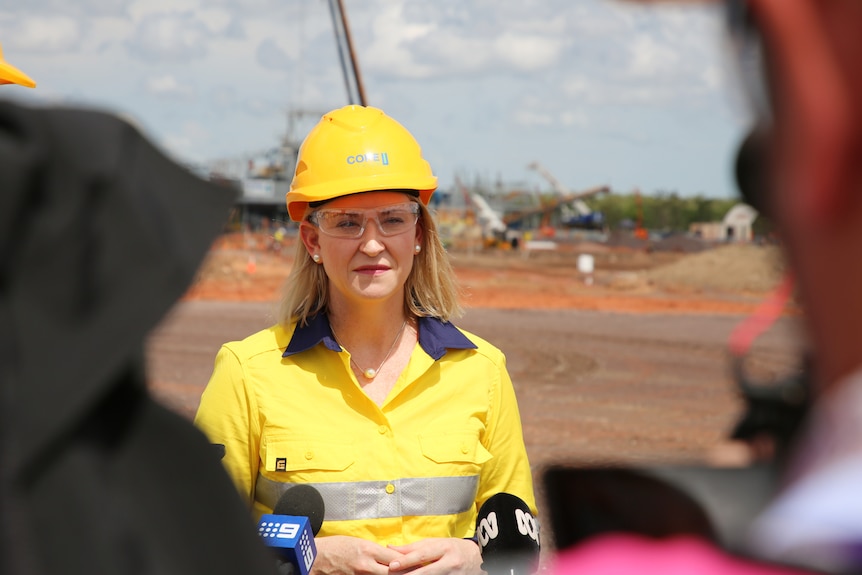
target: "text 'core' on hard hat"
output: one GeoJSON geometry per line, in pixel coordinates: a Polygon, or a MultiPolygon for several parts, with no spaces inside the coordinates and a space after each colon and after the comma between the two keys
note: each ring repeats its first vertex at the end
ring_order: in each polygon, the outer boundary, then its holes
{"type": "Polygon", "coordinates": [[[388,190],[416,190],[421,200],[426,206],[437,185],[437,179],[422,154],[419,144],[406,128],[377,108],[349,105],[325,114],[304,140],[299,150],[294,177],[286,197],[287,209],[292,220],[300,222],[309,203],[328,200],[355,193],[388,190]]]}

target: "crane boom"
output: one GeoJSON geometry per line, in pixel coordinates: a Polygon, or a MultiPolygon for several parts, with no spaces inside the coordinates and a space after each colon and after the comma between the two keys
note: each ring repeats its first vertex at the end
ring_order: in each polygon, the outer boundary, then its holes
{"type": "Polygon", "coordinates": [[[335,35],[338,46],[338,54],[341,65],[349,103],[353,104],[357,103],[363,106],[367,106],[364,87],[353,45],[352,39],[343,0],[329,0],[329,6],[335,35]],[[348,59],[351,67],[348,70],[348,59]],[[354,88],[356,93],[354,98],[354,88]]]}
{"type": "Polygon", "coordinates": [[[562,206],[571,206],[578,212],[578,216],[567,220],[570,227],[579,227],[599,229],[605,225],[603,215],[590,209],[583,199],[602,193],[609,193],[611,189],[607,186],[597,186],[578,192],[572,192],[553,176],[550,171],[537,161],[528,164],[528,168],[536,171],[548,181],[560,197],[549,207],[553,209],[562,206]]]}

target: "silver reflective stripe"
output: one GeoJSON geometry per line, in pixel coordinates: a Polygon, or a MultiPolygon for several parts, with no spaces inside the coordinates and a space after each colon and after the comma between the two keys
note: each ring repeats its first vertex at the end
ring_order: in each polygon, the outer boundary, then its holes
{"type": "MultiPolygon", "coordinates": [[[[468,511],[474,505],[479,476],[411,478],[383,481],[324,483],[309,483],[322,494],[325,506],[325,520],[330,521],[374,519],[391,517],[449,515],[468,511]]],[[[259,475],[256,485],[255,500],[267,507],[273,508],[281,495],[295,484],[274,481],[259,475]]]]}

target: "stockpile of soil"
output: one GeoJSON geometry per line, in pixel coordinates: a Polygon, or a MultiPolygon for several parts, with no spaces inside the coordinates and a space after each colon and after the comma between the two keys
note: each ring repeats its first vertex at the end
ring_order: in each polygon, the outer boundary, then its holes
{"type": "Polygon", "coordinates": [[[674,262],[644,272],[644,277],[657,288],[673,292],[713,292],[751,294],[760,294],[770,291],[779,283],[784,267],[780,251],[776,246],[770,246],[750,244],[732,244],[718,247],[685,256],[674,262]]]}

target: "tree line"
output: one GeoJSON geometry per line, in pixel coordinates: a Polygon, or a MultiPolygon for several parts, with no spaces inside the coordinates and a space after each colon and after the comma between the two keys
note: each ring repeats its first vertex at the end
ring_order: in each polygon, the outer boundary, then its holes
{"type": "MultiPolygon", "coordinates": [[[[590,208],[603,214],[607,225],[611,230],[636,226],[639,222],[642,227],[653,231],[670,233],[675,232],[687,232],[693,223],[722,221],[727,212],[741,200],[734,198],[708,198],[700,195],[684,197],[675,192],[660,191],[652,195],[624,194],[612,193],[590,198],[584,201],[590,208]]],[[[754,224],[754,234],[765,235],[769,233],[769,224],[764,218],[758,217],[754,224]]]]}

